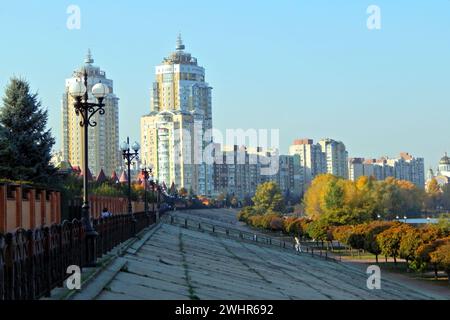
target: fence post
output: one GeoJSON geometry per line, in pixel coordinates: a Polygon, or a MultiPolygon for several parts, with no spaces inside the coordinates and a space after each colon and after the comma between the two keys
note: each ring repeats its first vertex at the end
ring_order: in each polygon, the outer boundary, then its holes
{"type": "Polygon", "coordinates": [[[15,217],[16,219],[15,224],[15,228],[20,228],[22,225],[22,187],[20,186],[16,186],[15,189],[15,207],[16,213],[15,217]]]}
{"type": "Polygon", "coordinates": [[[0,185],[0,232],[2,233],[6,233],[7,229],[7,222],[6,224],[7,218],[7,186],[5,185],[0,185]]]}

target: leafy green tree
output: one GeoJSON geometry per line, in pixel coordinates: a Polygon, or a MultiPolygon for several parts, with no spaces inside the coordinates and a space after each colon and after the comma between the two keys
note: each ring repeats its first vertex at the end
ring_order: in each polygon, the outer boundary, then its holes
{"type": "Polygon", "coordinates": [[[248,206],[243,208],[242,208],[237,215],[237,217],[239,221],[248,222],[250,217],[254,215],[255,215],[255,211],[253,208],[253,207],[248,206]]]}
{"type": "Polygon", "coordinates": [[[421,232],[417,229],[410,229],[405,232],[402,237],[400,242],[399,253],[400,257],[406,260],[407,265],[409,266],[410,261],[414,260],[418,247],[423,244],[423,240],[421,236],[421,232]]]}
{"type": "Polygon", "coordinates": [[[397,263],[397,258],[400,252],[400,246],[402,238],[408,232],[413,228],[409,225],[403,224],[398,224],[380,233],[377,237],[377,241],[379,246],[381,250],[381,253],[387,257],[394,257],[394,263],[397,263]]]}
{"type": "Polygon", "coordinates": [[[334,181],[338,179],[336,176],[329,174],[321,174],[314,178],[307,190],[304,197],[303,202],[305,212],[310,219],[316,220],[320,218],[325,212],[324,204],[325,202],[324,198],[328,190],[328,186],[334,181]]]}
{"type": "Polygon", "coordinates": [[[438,247],[441,243],[439,239],[445,237],[444,232],[436,224],[428,225],[418,229],[420,240],[418,246],[413,245],[413,248],[416,247],[411,259],[411,253],[410,257],[409,268],[410,268],[416,271],[421,272],[430,264],[430,253],[438,247]]]}
{"type": "Polygon", "coordinates": [[[330,182],[327,193],[325,195],[325,208],[329,210],[336,210],[341,209],[344,205],[344,190],[342,186],[335,180],[334,180],[330,182]]]}
{"type": "Polygon", "coordinates": [[[0,145],[2,149],[0,160],[0,176],[13,180],[22,180],[34,182],[47,183],[56,170],[50,163],[51,157],[51,150],[55,142],[50,131],[46,129],[48,117],[47,110],[43,109],[37,95],[30,92],[29,84],[24,80],[16,78],[12,78],[6,89],[5,95],[3,98],[3,106],[0,110],[0,145]]]}
{"type": "Polygon", "coordinates": [[[437,223],[436,226],[441,231],[444,236],[446,236],[450,234],[450,214],[448,213],[444,214],[442,214],[439,218],[437,223]]]}
{"type": "Polygon", "coordinates": [[[446,243],[440,246],[434,251],[430,254],[430,258],[431,263],[433,263],[446,272],[446,273],[448,277],[449,284],[450,282],[450,241],[447,241],[446,243]]]}
{"type": "Polygon", "coordinates": [[[417,250],[415,259],[411,264],[414,269],[421,272],[427,269],[428,265],[432,265],[434,269],[436,278],[437,277],[439,260],[436,256],[432,258],[432,253],[434,252],[441,246],[449,244],[450,238],[445,238],[441,239],[437,239],[433,241],[426,243],[422,244],[417,250]]]}
{"type": "Polygon", "coordinates": [[[377,264],[378,262],[378,257],[381,253],[381,249],[378,244],[377,240],[377,236],[382,232],[388,229],[394,225],[389,222],[374,221],[366,226],[364,234],[364,249],[373,254],[375,254],[377,264]]]}
{"type": "Polygon", "coordinates": [[[264,213],[268,211],[282,212],[285,208],[284,200],[280,190],[278,186],[275,182],[267,182],[258,186],[255,195],[252,199],[254,203],[255,210],[259,212],[264,213]]]}
{"type": "Polygon", "coordinates": [[[349,245],[349,239],[353,231],[354,226],[350,226],[346,225],[347,226],[340,226],[334,227],[332,228],[333,238],[337,240],[341,243],[349,245]]]}
{"type": "Polygon", "coordinates": [[[308,225],[307,232],[310,238],[311,238],[318,241],[332,241],[329,237],[329,226],[322,220],[317,220],[312,222],[308,225]]]}
{"type": "Polygon", "coordinates": [[[347,241],[350,246],[355,249],[364,249],[365,247],[366,229],[366,225],[361,224],[363,225],[357,225],[352,228],[347,241]]]}
{"type": "Polygon", "coordinates": [[[442,199],[442,191],[436,179],[437,178],[432,178],[432,180],[428,183],[426,193],[426,206],[428,209],[435,210],[441,205],[442,199]]]}

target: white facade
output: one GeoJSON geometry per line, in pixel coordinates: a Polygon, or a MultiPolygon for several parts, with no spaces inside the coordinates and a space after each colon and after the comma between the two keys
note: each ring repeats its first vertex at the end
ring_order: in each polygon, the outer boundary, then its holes
{"type": "Polygon", "coordinates": [[[438,170],[438,174],[441,175],[445,176],[450,178],[450,156],[449,158],[446,152],[445,154],[441,159],[439,163],[438,170]]]}
{"type": "Polygon", "coordinates": [[[348,178],[348,153],[346,150],[344,143],[327,138],[319,141],[323,154],[325,152],[327,173],[332,174],[339,177],[348,178]]]}
{"type": "Polygon", "coordinates": [[[305,186],[309,185],[316,176],[323,173],[326,173],[326,158],[319,144],[314,144],[312,139],[297,139],[289,148],[289,155],[293,156],[298,154],[299,158],[298,159],[302,177],[302,182],[305,186]]]}
{"type": "Polygon", "coordinates": [[[449,184],[450,182],[450,156],[449,158],[446,152],[439,162],[436,174],[434,174],[432,169],[430,168],[428,172],[426,184],[428,185],[429,182],[433,179],[435,179],[441,187],[442,187],[449,184]]]}
{"type": "Polygon", "coordinates": [[[424,159],[414,157],[407,153],[401,153],[398,158],[393,158],[383,157],[379,159],[369,159],[365,160],[362,158],[354,158],[349,160],[349,179],[355,180],[360,176],[371,176],[378,180],[384,180],[388,177],[393,177],[400,180],[405,180],[414,183],[417,187],[424,188],[425,184],[424,163],[424,159]]]}
{"type": "Polygon", "coordinates": [[[364,172],[365,170],[364,159],[360,158],[350,158],[348,162],[349,165],[348,170],[349,175],[348,179],[354,181],[358,180],[358,178],[365,175],[364,172]]]}
{"type": "Polygon", "coordinates": [[[212,115],[211,88],[205,81],[205,69],[197,65],[197,59],[184,51],[185,48],[179,36],[177,43],[176,51],[164,59],[161,65],[156,66],[155,71],[156,80],[153,84],[151,92],[151,113],[141,118],[141,132],[142,158],[145,162],[153,165],[155,175],[169,187],[173,182],[178,189],[182,187],[201,195],[210,195],[214,192],[212,160],[209,164],[203,158],[203,150],[212,142],[211,138],[204,142],[206,134],[212,127],[212,115]]]}

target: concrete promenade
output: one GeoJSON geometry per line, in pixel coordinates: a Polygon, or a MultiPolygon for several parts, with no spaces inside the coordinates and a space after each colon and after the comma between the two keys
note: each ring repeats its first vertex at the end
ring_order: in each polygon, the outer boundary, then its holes
{"type": "MultiPolygon", "coordinates": [[[[289,251],[221,236],[168,224],[162,223],[144,237],[140,245],[128,249],[124,255],[118,258],[80,293],[75,295],[73,299],[259,299],[444,299],[449,298],[430,291],[420,290],[394,280],[382,278],[382,290],[369,290],[366,285],[367,275],[362,268],[343,263],[314,258],[306,254],[298,254],[289,251]]],[[[232,213],[218,210],[207,211],[193,212],[191,214],[206,221],[214,219],[218,223],[242,228],[232,219],[232,213]],[[216,220],[217,214],[222,217],[216,220]]],[[[184,216],[187,212],[173,212],[184,216]]]]}

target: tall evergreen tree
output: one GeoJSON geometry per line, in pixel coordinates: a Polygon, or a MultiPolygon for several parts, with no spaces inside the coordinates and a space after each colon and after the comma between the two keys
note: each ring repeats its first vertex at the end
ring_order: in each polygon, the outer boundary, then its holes
{"type": "Polygon", "coordinates": [[[15,180],[23,180],[35,182],[48,182],[51,175],[55,173],[55,169],[50,163],[52,146],[54,145],[55,141],[51,134],[50,130],[46,129],[48,117],[47,110],[41,108],[41,103],[38,99],[37,94],[30,92],[29,84],[25,80],[13,77],[6,89],[5,95],[3,98],[3,105],[0,111],[0,177],[15,180]]]}

